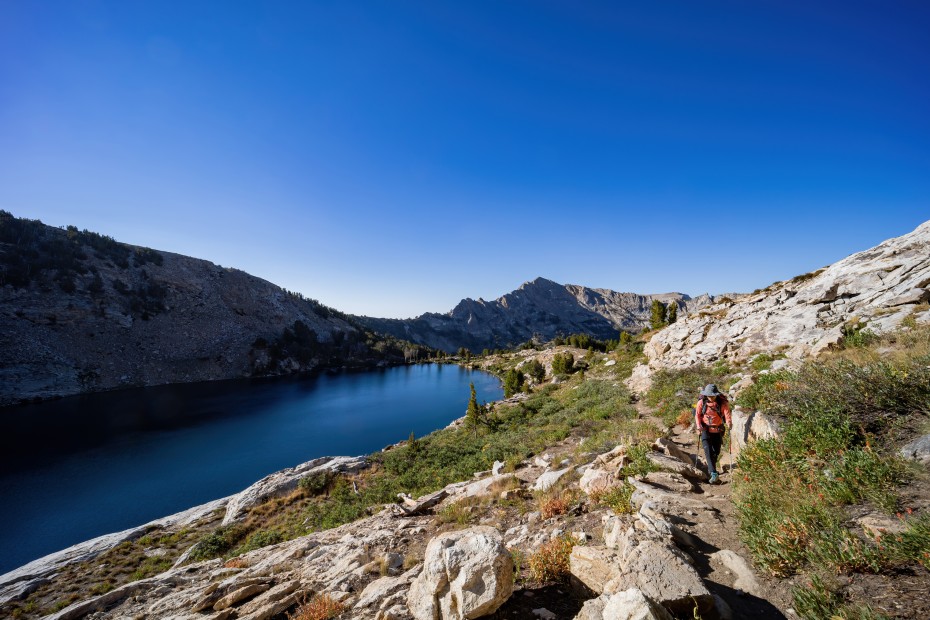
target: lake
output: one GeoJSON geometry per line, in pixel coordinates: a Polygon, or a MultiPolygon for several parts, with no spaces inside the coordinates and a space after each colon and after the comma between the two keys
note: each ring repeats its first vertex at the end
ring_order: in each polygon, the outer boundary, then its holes
{"type": "Polygon", "coordinates": [[[268,474],[324,455],[365,455],[407,438],[412,430],[418,437],[443,427],[466,412],[470,382],[474,382],[480,402],[502,398],[500,382],[492,375],[455,366],[429,364],[356,372],[326,373],[310,377],[204,383],[153,387],[73,397],[37,404],[0,409],[0,498],[0,575],[41,556],[97,536],[132,527],[239,491],[268,474]]]}

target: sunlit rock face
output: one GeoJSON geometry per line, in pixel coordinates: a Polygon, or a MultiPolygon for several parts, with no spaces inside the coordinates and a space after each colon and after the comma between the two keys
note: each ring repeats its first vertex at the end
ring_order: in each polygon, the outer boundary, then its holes
{"type": "Polygon", "coordinates": [[[644,348],[649,359],[647,368],[639,368],[633,375],[639,389],[648,384],[648,375],[654,370],[664,368],[685,368],[722,359],[745,360],[761,352],[778,352],[793,360],[818,354],[839,342],[852,324],[877,332],[893,330],[907,320],[922,322],[930,320],[927,303],[930,297],[930,223],[926,222],[909,234],[889,240],[873,248],[850,256],[828,267],[748,294],[719,297],[711,304],[658,332],[644,348]]]}

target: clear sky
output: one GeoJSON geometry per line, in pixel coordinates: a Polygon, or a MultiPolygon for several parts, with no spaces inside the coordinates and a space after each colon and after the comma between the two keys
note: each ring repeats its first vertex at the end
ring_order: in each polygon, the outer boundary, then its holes
{"type": "Polygon", "coordinates": [[[930,215],[930,2],[734,2],[588,2],[491,1],[439,2],[51,1],[0,1],[0,208],[53,225],[73,224],[133,243],[186,254],[239,268],[352,313],[399,317],[449,310],[463,297],[492,299],[533,278],[645,293],[748,291],[822,266],[913,229],[930,215]]]}

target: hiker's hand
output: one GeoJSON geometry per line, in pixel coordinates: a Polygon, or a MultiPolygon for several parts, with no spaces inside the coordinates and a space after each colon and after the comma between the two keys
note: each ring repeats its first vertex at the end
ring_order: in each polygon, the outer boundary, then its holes
{"type": "Polygon", "coordinates": [[[732,423],[728,423],[727,422],[726,427],[728,431],[732,429],[732,423]]]}

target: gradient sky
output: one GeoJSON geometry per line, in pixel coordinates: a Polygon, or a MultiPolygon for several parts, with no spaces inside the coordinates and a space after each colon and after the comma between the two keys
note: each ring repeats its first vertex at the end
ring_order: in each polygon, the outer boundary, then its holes
{"type": "Polygon", "coordinates": [[[747,291],[812,270],[911,230],[930,217],[930,2],[603,2],[289,2],[50,1],[8,0],[0,3],[0,209],[55,225],[73,224],[136,244],[191,255],[239,268],[351,313],[400,317],[450,309],[463,297],[494,299],[533,277],[642,293],[747,291]]]}

